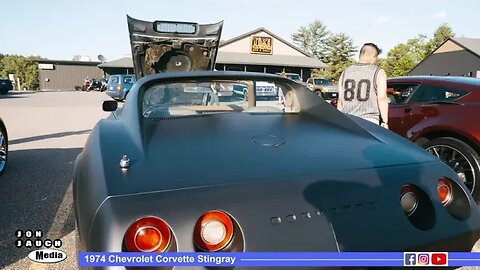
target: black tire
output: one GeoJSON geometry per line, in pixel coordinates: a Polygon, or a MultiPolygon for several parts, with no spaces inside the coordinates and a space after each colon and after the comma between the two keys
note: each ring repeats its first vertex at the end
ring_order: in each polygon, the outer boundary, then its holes
{"type": "Polygon", "coordinates": [[[8,90],[6,89],[1,89],[0,92],[0,94],[4,95],[8,93],[8,90]]]}
{"type": "Polygon", "coordinates": [[[248,101],[248,91],[244,90],[243,95],[243,99],[244,101],[248,101]]]}
{"type": "Polygon", "coordinates": [[[318,96],[323,97],[323,95],[321,90],[315,90],[314,93],[318,96]]]}
{"type": "MultiPolygon", "coordinates": [[[[4,139],[5,151],[5,159],[4,164],[2,169],[0,166],[0,176],[4,173],[7,167],[8,159],[8,136],[7,131],[4,125],[0,121],[0,132],[2,135],[4,139]]],[[[2,146],[0,143],[0,151],[2,147],[2,146]]]]}
{"type": "MultiPolygon", "coordinates": [[[[475,201],[480,205],[480,155],[469,145],[462,141],[455,138],[449,137],[441,137],[428,141],[421,145],[425,149],[431,148],[435,146],[440,147],[447,147],[452,148],[461,153],[468,162],[468,166],[471,166],[473,170],[471,173],[466,175],[467,180],[465,183],[470,190],[475,201]]],[[[452,162],[448,160],[443,160],[442,158],[440,159],[452,168],[452,169],[458,173],[462,173],[458,168],[457,170],[452,162]]]]}

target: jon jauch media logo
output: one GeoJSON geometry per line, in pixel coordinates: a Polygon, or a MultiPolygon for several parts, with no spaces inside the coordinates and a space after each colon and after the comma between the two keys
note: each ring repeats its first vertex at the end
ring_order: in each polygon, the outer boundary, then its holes
{"type": "Polygon", "coordinates": [[[448,253],[444,252],[431,252],[427,253],[423,252],[424,253],[412,252],[407,252],[409,253],[404,253],[404,266],[448,266],[448,253]]]}
{"type": "Polygon", "coordinates": [[[44,239],[44,233],[40,230],[25,230],[27,231],[18,230],[15,234],[16,238],[15,245],[18,248],[30,248],[28,249],[36,248],[36,250],[31,251],[28,255],[29,259],[35,262],[44,263],[57,263],[65,260],[67,256],[66,253],[58,249],[62,246],[62,241],[59,239],[44,239]]]}

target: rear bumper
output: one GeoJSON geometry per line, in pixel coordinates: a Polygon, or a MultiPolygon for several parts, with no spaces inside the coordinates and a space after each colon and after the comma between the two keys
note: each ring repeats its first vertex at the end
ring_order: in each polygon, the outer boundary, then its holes
{"type": "MultiPolygon", "coordinates": [[[[480,230],[477,231],[463,234],[458,236],[440,240],[420,246],[411,247],[404,250],[391,250],[389,251],[412,252],[470,252],[480,235],[480,230]]],[[[384,267],[380,268],[370,267],[301,267],[281,267],[282,270],[291,269],[313,270],[324,269],[397,269],[418,269],[418,267],[384,267]]],[[[245,269],[254,270],[268,270],[279,269],[279,267],[235,267],[229,269],[241,270],[245,269]]],[[[126,267],[105,267],[81,268],[82,269],[93,269],[97,270],[104,269],[102,270],[113,269],[127,269],[126,267]]],[[[156,267],[148,269],[171,270],[184,269],[184,267],[156,267]]],[[[191,267],[188,269],[197,270],[207,270],[212,268],[204,267],[191,267]]],[[[456,269],[460,267],[436,267],[433,269],[456,269]]],[[[79,247],[78,242],[77,243],[77,247],[79,247]]]]}

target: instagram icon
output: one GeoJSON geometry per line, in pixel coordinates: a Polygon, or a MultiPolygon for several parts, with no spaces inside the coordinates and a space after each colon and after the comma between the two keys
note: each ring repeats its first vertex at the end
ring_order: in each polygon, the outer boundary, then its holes
{"type": "Polygon", "coordinates": [[[419,255],[418,253],[417,261],[418,265],[428,265],[430,261],[430,257],[429,254],[425,253],[420,253],[419,255]]]}

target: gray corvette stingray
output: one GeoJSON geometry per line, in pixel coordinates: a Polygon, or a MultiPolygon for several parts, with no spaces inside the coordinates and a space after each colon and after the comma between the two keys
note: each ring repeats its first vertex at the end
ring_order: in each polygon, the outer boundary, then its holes
{"type": "Polygon", "coordinates": [[[114,112],[109,118],[101,121],[95,126],[75,164],[73,189],[79,251],[140,252],[252,252],[302,251],[311,252],[379,251],[470,251],[480,235],[480,214],[473,199],[457,174],[446,165],[414,144],[383,128],[358,118],[345,116],[301,84],[276,75],[239,72],[191,71],[154,74],[142,78],[134,85],[122,109],[116,109],[116,101],[106,101],[103,109],[114,112]],[[265,100],[256,94],[258,86],[267,84],[275,86],[278,98],[265,100]],[[247,88],[248,99],[233,92],[235,84],[247,88]]]}

